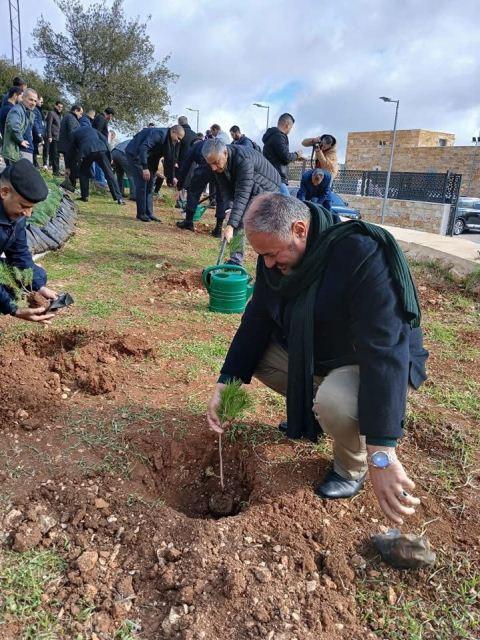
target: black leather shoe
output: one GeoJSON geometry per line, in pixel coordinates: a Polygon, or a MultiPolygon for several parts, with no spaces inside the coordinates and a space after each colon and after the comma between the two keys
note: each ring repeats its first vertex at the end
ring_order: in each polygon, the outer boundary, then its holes
{"type": "Polygon", "coordinates": [[[151,218],[146,216],[137,216],[136,219],[143,222],[150,222],[151,220],[151,218]]]}
{"type": "Polygon", "coordinates": [[[77,199],[81,201],[84,202],[88,202],[88,198],[81,197],[77,199]]]}
{"type": "Polygon", "coordinates": [[[211,235],[215,238],[221,238],[222,234],[222,228],[221,226],[219,227],[217,226],[212,230],[211,235]]]}
{"type": "Polygon", "coordinates": [[[278,428],[281,433],[285,434],[287,433],[288,423],[287,421],[283,421],[279,423],[278,428]]]}
{"type": "Polygon", "coordinates": [[[152,221],[160,223],[162,223],[162,220],[159,218],[153,215],[149,217],[149,220],[152,221]]]}
{"type": "Polygon", "coordinates": [[[119,199],[116,201],[118,205],[126,205],[125,201],[123,199],[119,199]]]}
{"type": "Polygon", "coordinates": [[[359,493],[365,483],[366,474],[361,478],[357,480],[352,480],[344,478],[331,469],[325,477],[322,483],[316,487],[315,492],[317,496],[326,499],[335,499],[350,498],[359,493]]]}
{"type": "Polygon", "coordinates": [[[194,232],[194,227],[193,222],[190,222],[186,220],[181,220],[183,221],[178,221],[177,220],[176,225],[179,229],[188,230],[194,232]]]}

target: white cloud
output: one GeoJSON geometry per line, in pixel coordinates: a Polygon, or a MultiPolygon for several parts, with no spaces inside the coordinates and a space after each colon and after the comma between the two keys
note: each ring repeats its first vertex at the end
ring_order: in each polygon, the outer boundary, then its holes
{"type": "MultiPolygon", "coordinates": [[[[342,156],[348,131],[391,128],[393,121],[393,106],[378,101],[380,94],[400,99],[399,128],[425,128],[453,132],[457,137],[457,144],[467,144],[480,127],[479,57],[478,0],[468,0],[453,4],[448,0],[391,0],[380,3],[376,0],[337,0],[334,4],[321,0],[272,1],[262,0],[199,0],[189,3],[176,0],[148,1],[139,6],[137,2],[127,0],[125,6],[128,15],[145,17],[151,13],[148,28],[159,58],[171,52],[170,68],[181,76],[172,90],[172,115],[184,113],[186,107],[200,108],[200,128],[205,129],[216,120],[227,130],[235,122],[249,135],[260,140],[266,117],[265,111],[251,105],[255,100],[271,104],[270,121],[273,125],[280,112],[288,110],[296,117],[296,124],[291,137],[291,147],[296,148],[303,137],[328,131],[336,135],[342,156]]],[[[30,35],[38,14],[42,13],[61,28],[60,13],[51,0],[37,2],[21,0],[25,48],[31,43],[30,35]]],[[[3,37],[0,52],[9,54],[9,38],[3,37]]],[[[7,9],[4,2],[0,11],[2,23],[7,24],[7,9]]],[[[195,124],[195,115],[188,112],[191,122],[195,124]]]]}

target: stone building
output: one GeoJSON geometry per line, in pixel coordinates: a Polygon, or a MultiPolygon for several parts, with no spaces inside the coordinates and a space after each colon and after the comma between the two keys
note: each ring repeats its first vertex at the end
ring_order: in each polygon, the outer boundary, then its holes
{"type": "MultiPolygon", "coordinates": [[[[416,129],[414,130],[398,130],[395,145],[393,171],[428,172],[449,172],[462,174],[461,196],[480,197],[480,146],[454,146],[455,134],[416,129]]],[[[345,168],[351,170],[388,170],[393,131],[368,131],[366,132],[352,132],[348,133],[345,168]]]]}

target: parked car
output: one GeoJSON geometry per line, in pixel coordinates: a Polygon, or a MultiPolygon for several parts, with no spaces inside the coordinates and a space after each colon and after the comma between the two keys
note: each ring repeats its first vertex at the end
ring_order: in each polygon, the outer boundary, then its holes
{"type": "MultiPolygon", "coordinates": [[[[349,218],[354,219],[361,219],[361,215],[360,210],[349,207],[347,202],[344,201],[341,196],[336,193],[332,191],[331,196],[332,207],[331,208],[332,212],[340,216],[349,218]]],[[[292,186],[288,187],[291,196],[296,197],[298,191],[298,187],[292,186]]]]}
{"type": "Polygon", "coordinates": [[[361,219],[361,215],[360,210],[349,207],[348,202],[345,202],[341,196],[336,193],[332,191],[331,193],[332,211],[333,212],[340,216],[347,217],[353,219],[361,219]]]}
{"type": "Polygon", "coordinates": [[[480,198],[474,198],[460,197],[458,201],[455,220],[453,228],[453,235],[459,235],[468,230],[480,232],[480,198]]]}

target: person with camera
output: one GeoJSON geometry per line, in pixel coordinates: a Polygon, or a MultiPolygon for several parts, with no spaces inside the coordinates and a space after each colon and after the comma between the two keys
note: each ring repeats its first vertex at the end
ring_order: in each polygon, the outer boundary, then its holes
{"type": "Polygon", "coordinates": [[[339,170],[337,158],[336,145],[336,140],[334,136],[329,134],[324,134],[314,138],[305,138],[302,142],[302,146],[307,147],[313,147],[312,159],[315,155],[315,168],[324,169],[330,172],[333,180],[336,176],[339,170]]]}

